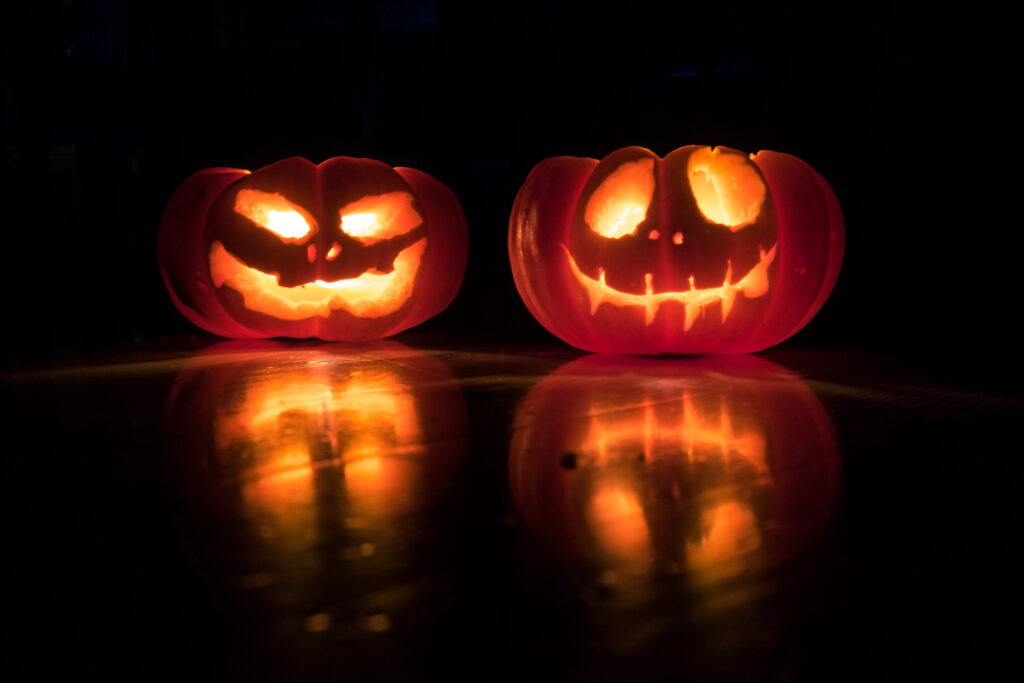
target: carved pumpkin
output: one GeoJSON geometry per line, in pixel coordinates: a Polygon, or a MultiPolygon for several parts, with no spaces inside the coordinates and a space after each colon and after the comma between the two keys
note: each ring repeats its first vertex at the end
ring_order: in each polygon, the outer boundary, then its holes
{"type": "Polygon", "coordinates": [[[424,591],[396,592],[390,587],[422,580],[429,569],[418,544],[443,548],[443,528],[439,522],[467,445],[465,405],[460,388],[443,362],[393,342],[376,342],[355,356],[328,347],[296,348],[273,342],[234,341],[216,345],[190,360],[176,378],[165,409],[165,440],[171,477],[183,491],[183,520],[190,520],[189,551],[207,555],[213,572],[231,588],[251,589],[240,595],[262,602],[257,608],[280,619],[272,628],[292,629],[295,635],[327,629],[332,623],[357,632],[383,630],[424,591]]]}
{"type": "Polygon", "coordinates": [[[516,285],[525,304],[543,326],[568,343],[589,351],[635,354],[684,353],[745,353],[761,350],[784,340],[802,328],[820,308],[836,282],[843,250],[844,227],[837,199],[828,184],[809,165],[789,155],[766,151],[750,156],[722,147],[686,146],[661,159],[647,149],[628,146],[601,159],[554,157],[535,166],[517,195],[510,221],[509,252],[516,285]]]}
{"type": "Polygon", "coordinates": [[[462,209],[450,189],[415,168],[393,168],[374,160],[336,157],[317,165],[296,156],[254,171],[214,167],[189,176],[173,195],[165,211],[159,234],[160,271],[176,307],[190,320],[207,331],[233,338],[314,337],[337,341],[362,341],[388,336],[418,324],[444,310],[457,293],[466,266],[467,232],[462,209]]]}
{"type": "Polygon", "coordinates": [[[837,501],[839,478],[838,447],[833,425],[817,398],[799,379],[781,367],[754,357],[728,356],[672,361],[593,356],[576,360],[555,371],[531,390],[517,411],[509,463],[512,494],[527,526],[572,562],[581,562],[614,581],[633,576],[638,587],[653,585],[643,577],[661,574],[685,574],[692,583],[715,583],[780,560],[807,541],[830,517],[837,501]]]}

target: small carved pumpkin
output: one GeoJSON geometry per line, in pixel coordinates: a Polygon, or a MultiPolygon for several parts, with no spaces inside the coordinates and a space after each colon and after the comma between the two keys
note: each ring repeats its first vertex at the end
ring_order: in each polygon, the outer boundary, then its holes
{"type": "Polygon", "coordinates": [[[535,166],[517,195],[510,221],[509,252],[516,285],[527,307],[542,325],[566,342],[589,351],[635,354],[684,353],[747,353],[767,348],[791,336],[813,317],[835,285],[843,252],[844,227],[837,199],[828,184],[809,165],[789,155],[765,151],[750,156],[722,147],[686,146],[661,159],[647,149],[627,146],[601,159],[554,157],[535,166]]]}
{"type": "Polygon", "coordinates": [[[252,172],[218,167],[198,172],[181,184],[166,208],[159,234],[159,262],[163,279],[177,308],[195,324],[218,335],[237,338],[314,337],[335,341],[361,341],[388,336],[418,324],[444,310],[457,293],[466,266],[467,232],[463,212],[453,193],[441,183],[414,168],[393,168],[374,160],[336,157],[317,165],[296,156],[252,172]]]}

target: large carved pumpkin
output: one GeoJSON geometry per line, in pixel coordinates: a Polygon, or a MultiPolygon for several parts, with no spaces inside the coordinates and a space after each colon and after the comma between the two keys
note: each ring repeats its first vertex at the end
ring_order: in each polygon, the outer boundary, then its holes
{"type": "Polygon", "coordinates": [[[331,347],[297,348],[274,342],[233,341],[217,345],[190,360],[176,378],[165,411],[165,438],[170,476],[183,494],[180,498],[190,553],[202,554],[213,578],[238,591],[238,599],[272,621],[272,631],[302,637],[304,633],[332,630],[335,636],[384,630],[430,592],[421,587],[411,591],[394,587],[416,586],[432,569],[422,544],[434,551],[444,547],[446,508],[468,442],[465,404],[458,384],[441,361],[393,342],[378,342],[360,349],[358,356],[331,347]]]}
{"type": "Polygon", "coordinates": [[[831,516],[837,501],[839,478],[838,447],[833,425],[816,396],[789,371],[761,359],[747,356],[723,356],[673,361],[593,356],[574,361],[553,372],[530,391],[517,412],[509,462],[513,498],[528,527],[568,560],[590,566],[597,575],[623,581],[632,575],[638,586],[653,586],[645,577],[669,574],[687,576],[690,583],[712,584],[772,565],[806,544],[831,516]]]}
{"type": "Polygon", "coordinates": [[[191,176],[176,190],[165,211],[159,234],[159,263],[163,279],[177,308],[193,323],[220,336],[239,338],[314,337],[337,341],[362,341],[388,336],[420,323],[443,310],[456,295],[466,266],[467,232],[462,209],[450,189],[415,168],[393,168],[374,160],[336,157],[317,165],[296,156],[252,172],[226,168],[207,169],[191,176]]]}
{"type": "Polygon", "coordinates": [[[843,251],[844,229],[838,202],[829,185],[809,165],[790,155],[766,151],[747,156],[733,149],[685,146],[662,159],[640,146],[620,149],[601,160],[558,156],[541,162],[531,172],[519,192],[510,219],[509,252],[516,285],[527,307],[543,326],[568,343],[589,351],[635,354],[686,353],[747,353],[767,348],[795,334],[819,310],[836,282],[843,251]]]}

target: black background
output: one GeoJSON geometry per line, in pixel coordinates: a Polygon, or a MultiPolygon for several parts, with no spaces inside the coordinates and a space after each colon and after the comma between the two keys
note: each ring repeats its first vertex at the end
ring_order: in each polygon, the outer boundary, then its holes
{"type": "Polygon", "coordinates": [[[817,318],[789,344],[984,352],[1015,347],[1011,309],[1021,244],[1010,166],[1010,41],[1001,38],[1004,17],[984,9],[950,10],[924,3],[809,3],[489,2],[454,1],[129,3],[67,1],[9,7],[3,30],[3,183],[10,212],[4,230],[7,366],[53,353],[135,344],[199,333],[172,307],[155,267],[156,235],[163,207],[177,185],[192,172],[211,165],[254,169],[294,154],[319,162],[334,155],[363,156],[423,169],[451,187],[463,203],[470,230],[470,259],[463,288],[451,308],[419,329],[442,340],[556,343],[530,316],[514,291],[506,253],[507,219],[517,189],[534,164],[552,155],[602,156],[624,145],[642,145],[662,155],[683,144],[721,144],[747,151],[778,149],[805,159],[829,180],[842,203],[849,237],[842,274],[832,297],[817,318]]]}
{"type": "MultiPolygon", "coordinates": [[[[837,608],[806,592],[811,615],[794,630],[827,679],[885,680],[890,653],[912,677],[922,662],[941,676],[949,659],[971,670],[997,661],[974,652],[1012,652],[1016,631],[995,631],[1020,580],[994,581],[1017,543],[1019,439],[996,392],[1017,395],[1021,237],[1016,115],[1008,102],[1020,87],[1009,18],[976,3],[960,10],[923,2],[782,3],[410,1],[350,2],[67,2],[5,4],[2,15],[2,276],[5,371],[193,348],[215,341],[175,311],[156,270],[156,237],[163,208],[179,182],[210,165],[254,169],[295,154],[317,162],[336,155],[363,156],[424,170],[451,187],[462,202],[470,230],[470,259],[463,287],[448,310],[397,339],[429,339],[433,349],[473,343],[489,350],[563,347],[531,317],[515,292],[506,256],[507,222],[514,196],[533,164],[553,155],[602,156],[624,145],[643,145],[663,156],[680,145],[699,143],[788,152],[808,161],[831,183],[844,210],[848,246],[836,290],[809,327],[768,354],[795,372],[835,380],[838,387],[905,381],[900,359],[928,355],[928,383],[952,389],[926,400],[917,391],[899,405],[836,394],[823,398],[842,420],[846,498],[837,546],[818,573],[845,602],[837,608]],[[840,615],[822,632],[816,608],[840,615]]],[[[22,571],[8,587],[24,604],[17,645],[35,679],[54,668],[73,680],[89,669],[136,680],[212,675],[221,651],[250,652],[245,635],[226,627],[232,612],[166,530],[176,528],[158,455],[162,447],[160,417],[169,375],[135,381],[130,369],[8,386],[2,418],[15,428],[6,458],[13,539],[6,564],[22,571]]],[[[507,484],[503,451],[497,447],[477,457],[464,490],[466,538],[490,544],[463,548],[453,559],[481,620],[461,626],[476,653],[499,652],[517,681],[534,675],[529,666],[561,648],[577,617],[531,582],[503,581],[516,572],[510,540],[494,533],[507,484]],[[536,590],[489,606],[495,585],[536,590]]],[[[478,385],[467,392],[475,444],[501,441],[517,395],[493,396],[478,385]]],[[[437,632],[425,644],[443,664],[465,645],[437,632]]],[[[668,643],[660,661],[674,661],[677,643],[668,643]]]]}

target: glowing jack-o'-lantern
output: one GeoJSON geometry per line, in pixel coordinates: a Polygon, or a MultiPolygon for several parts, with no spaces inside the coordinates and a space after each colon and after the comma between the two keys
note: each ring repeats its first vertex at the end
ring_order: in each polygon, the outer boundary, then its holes
{"type": "Polygon", "coordinates": [[[510,219],[509,252],[516,285],[527,307],[542,325],[569,344],[591,351],[634,354],[685,353],[745,353],[764,349],[789,337],[805,325],[821,307],[836,282],[843,250],[844,228],[838,203],[829,185],[809,165],[789,155],[766,151],[748,157],[732,149],[689,146],[677,149],[663,159],[643,148],[628,146],[601,159],[554,157],[536,165],[519,191],[510,219]]]}
{"type": "Polygon", "coordinates": [[[272,342],[223,343],[192,359],[176,379],[165,412],[169,466],[187,492],[185,510],[196,521],[190,535],[192,551],[207,554],[229,587],[261,589],[259,610],[269,610],[302,634],[345,619],[356,632],[385,630],[415,596],[388,588],[420,579],[427,569],[418,552],[418,543],[440,543],[437,519],[467,444],[465,406],[458,385],[442,362],[393,342],[378,342],[353,353],[328,347],[290,348],[272,342]],[[379,589],[383,597],[368,606],[359,602],[379,589]]]}
{"type": "Polygon", "coordinates": [[[163,279],[177,308],[192,322],[217,335],[236,338],[313,337],[337,341],[363,341],[387,336],[420,323],[442,311],[456,295],[466,265],[467,231],[460,205],[449,188],[414,168],[393,168],[374,160],[336,157],[317,165],[296,156],[252,172],[216,167],[195,173],[178,188],[165,211],[159,234],[159,262],[163,279]]]}
{"type": "Polygon", "coordinates": [[[779,366],[750,356],[720,356],[688,361],[661,361],[595,356],[570,362],[541,381],[524,400],[517,413],[509,463],[513,497],[528,527],[570,557],[613,577],[644,577],[660,574],[685,575],[698,584],[717,583],[778,560],[809,540],[831,515],[836,502],[839,477],[838,449],[833,426],[818,399],[800,380],[779,366]]]}

